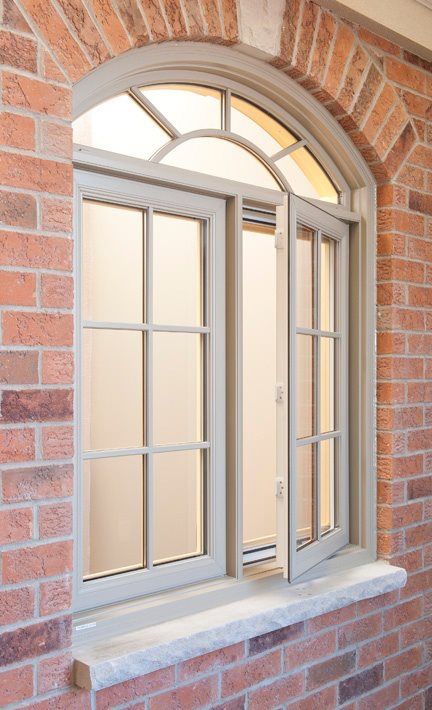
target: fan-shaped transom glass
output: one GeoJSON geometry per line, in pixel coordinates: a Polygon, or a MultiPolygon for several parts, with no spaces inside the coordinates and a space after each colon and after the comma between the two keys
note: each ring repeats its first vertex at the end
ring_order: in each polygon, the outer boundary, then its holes
{"type": "Polygon", "coordinates": [[[306,141],[302,140],[278,120],[251,102],[228,91],[194,84],[171,83],[138,87],[105,101],[80,116],[73,124],[74,142],[109,151],[273,189],[289,189],[302,196],[338,203],[339,194],[332,180],[306,145],[306,141]]]}

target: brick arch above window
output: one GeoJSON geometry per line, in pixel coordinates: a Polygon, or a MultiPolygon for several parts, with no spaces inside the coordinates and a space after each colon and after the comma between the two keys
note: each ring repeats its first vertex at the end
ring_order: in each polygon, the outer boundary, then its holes
{"type": "MultiPolygon", "coordinates": [[[[40,37],[45,47],[42,56],[46,78],[71,85],[108,60],[130,50],[147,44],[172,40],[192,40],[246,46],[308,89],[337,119],[362,154],[378,181],[386,181],[394,176],[417,141],[415,126],[397,89],[389,79],[396,71],[388,55],[383,59],[372,38],[309,0],[288,0],[276,3],[268,17],[272,42],[263,42],[262,37],[269,28],[253,27],[253,15],[245,0],[189,0],[186,4],[175,0],[163,0],[158,4],[151,0],[88,0],[60,0],[56,3],[44,0],[21,0],[22,13],[12,0],[5,2],[5,20],[17,28],[29,25],[34,33],[40,37]]],[[[67,97],[58,96],[61,92],[52,89],[50,103],[67,102],[67,97]]],[[[14,86],[9,90],[27,93],[28,104],[33,100],[26,89],[14,86]]]]}

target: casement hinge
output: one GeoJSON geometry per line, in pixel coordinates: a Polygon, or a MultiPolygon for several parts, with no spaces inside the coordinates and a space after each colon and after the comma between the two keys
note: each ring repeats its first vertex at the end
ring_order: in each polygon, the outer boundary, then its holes
{"type": "Polygon", "coordinates": [[[285,244],[284,233],[281,229],[277,229],[275,233],[275,248],[278,249],[283,249],[285,244]]]}
{"type": "Polygon", "coordinates": [[[285,394],[284,385],[282,384],[276,384],[275,391],[275,399],[276,403],[283,403],[285,394]]]}
{"type": "Polygon", "coordinates": [[[276,497],[282,498],[284,494],[284,482],[283,478],[276,478],[275,481],[275,493],[276,497]]]}

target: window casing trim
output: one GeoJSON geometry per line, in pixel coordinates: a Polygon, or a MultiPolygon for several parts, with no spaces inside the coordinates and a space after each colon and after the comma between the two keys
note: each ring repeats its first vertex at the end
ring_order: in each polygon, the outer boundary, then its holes
{"type": "MultiPolygon", "coordinates": [[[[146,83],[149,73],[141,68],[147,66],[155,80],[160,81],[178,71],[182,81],[194,79],[207,85],[215,75],[218,84],[240,86],[243,95],[261,104],[281,120],[296,126],[291,117],[296,116],[299,133],[307,131],[314,142],[314,153],[331,173],[331,162],[347,187],[343,200],[347,213],[339,212],[342,219],[357,223],[352,226],[350,258],[354,275],[350,287],[350,319],[359,333],[353,337],[357,346],[351,349],[351,433],[354,443],[350,448],[351,500],[351,540],[366,550],[359,549],[358,554],[376,557],[374,416],[375,361],[374,340],[375,311],[374,307],[375,195],[374,180],[364,162],[338,124],[302,87],[267,65],[232,49],[186,43],[143,49],[105,65],[76,85],[74,96],[77,114],[135,83],[146,83]],[[349,210],[357,211],[361,219],[354,213],[349,210]]],[[[103,152],[84,149],[75,154],[76,164],[93,168],[101,167],[112,173],[111,156],[103,152]]],[[[186,171],[170,168],[158,174],[163,176],[162,183],[169,184],[168,170],[172,180],[187,183],[186,171]]],[[[344,564],[352,556],[342,551],[332,559],[320,564],[305,576],[312,575],[323,566],[344,564]]],[[[224,181],[211,178],[215,193],[223,196],[234,195],[233,187],[223,185],[224,181]]],[[[127,164],[138,177],[142,170],[141,161],[118,159],[116,169],[122,164],[122,172],[127,164]]],[[[263,191],[238,184],[239,191],[257,199],[263,191]]],[[[145,171],[156,177],[158,173],[146,167],[145,171]]],[[[202,187],[208,177],[200,175],[202,187]]]]}

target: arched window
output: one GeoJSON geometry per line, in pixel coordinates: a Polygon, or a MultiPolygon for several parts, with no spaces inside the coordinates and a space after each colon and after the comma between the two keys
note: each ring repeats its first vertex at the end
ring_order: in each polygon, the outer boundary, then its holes
{"type": "Polygon", "coordinates": [[[81,267],[79,396],[81,423],[78,447],[81,464],[77,608],[83,609],[217,577],[240,578],[263,564],[293,580],[349,543],[349,358],[349,222],[358,220],[350,210],[348,184],[323,150],[318,152],[297,120],[290,121],[271,101],[235,83],[214,76],[177,81],[174,71],[171,79],[136,82],[80,114],[74,122],[78,248],[81,267]]]}

